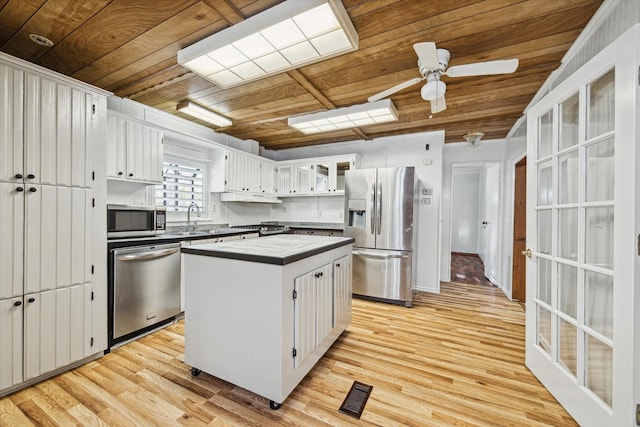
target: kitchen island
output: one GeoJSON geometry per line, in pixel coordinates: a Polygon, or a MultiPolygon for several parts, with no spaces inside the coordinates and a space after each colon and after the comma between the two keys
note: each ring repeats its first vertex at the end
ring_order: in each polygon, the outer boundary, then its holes
{"type": "Polygon", "coordinates": [[[192,365],[192,374],[197,375],[202,371],[268,398],[272,409],[277,409],[298,384],[351,322],[351,264],[352,238],[296,235],[275,235],[256,239],[197,245],[182,248],[182,278],[185,288],[185,363],[192,365]]]}

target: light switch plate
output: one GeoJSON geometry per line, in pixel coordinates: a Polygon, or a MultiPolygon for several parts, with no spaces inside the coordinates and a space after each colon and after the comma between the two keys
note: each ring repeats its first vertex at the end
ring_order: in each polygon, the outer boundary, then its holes
{"type": "Polygon", "coordinates": [[[431,188],[423,188],[422,190],[422,194],[424,195],[431,196],[433,193],[433,189],[431,188]]]}
{"type": "Polygon", "coordinates": [[[421,199],[421,203],[424,204],[431,204],[431,197],[424,197],[421,199]]]}

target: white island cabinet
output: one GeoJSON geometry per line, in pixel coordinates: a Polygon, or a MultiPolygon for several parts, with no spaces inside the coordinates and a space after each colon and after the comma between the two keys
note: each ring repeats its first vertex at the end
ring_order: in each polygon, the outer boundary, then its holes
{"type": "Polygon", "coordinates": [[[185,288],[185,362],[193,367],[191,372],[196,375],[203,371],[270,399],[271,408],[276,410],[351,322],[351,255],[353,239],[340,237],[289,235],[275,235],[262,238],[182,247],[182,278],[185,288]]]}

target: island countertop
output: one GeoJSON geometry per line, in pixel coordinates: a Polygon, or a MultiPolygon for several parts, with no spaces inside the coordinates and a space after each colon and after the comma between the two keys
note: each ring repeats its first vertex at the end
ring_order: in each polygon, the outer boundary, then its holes
{"type": "Polygon", "coordinates": [[[195,245],[181,248],[181,253],[239,260],[269,264],[284,265],[333,249],[354,243],[354,238],[338,237],[280,234],[253,239],[241,240],[217,243],[195,245]]]}

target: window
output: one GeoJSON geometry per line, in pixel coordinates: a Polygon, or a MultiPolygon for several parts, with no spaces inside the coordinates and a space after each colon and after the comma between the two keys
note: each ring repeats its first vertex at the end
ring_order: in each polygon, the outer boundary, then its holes
{"type": "Polygon", "coordinates": [[[187,161],[166,159],[163,163],[163,184],[156,185],[155,198],[155,204],[158,206],[164,206],[169,214],[172,212],[186,212],[191,204],[194,203],[199,207],[201,212],[207,212],[203,209],[206,204],[205,165],[187,161]]]}

